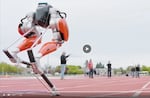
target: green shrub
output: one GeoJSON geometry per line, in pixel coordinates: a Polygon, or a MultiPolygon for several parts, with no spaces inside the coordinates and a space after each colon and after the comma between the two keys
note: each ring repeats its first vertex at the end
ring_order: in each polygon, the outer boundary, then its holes
{"type": "Polygon", "coordinates": [[[0,63],[0,73],[20,73],[21,71],[21,69],[20,69],[15,66],[5,63],[0,63]]]}
{"type": "MultiPolygon", "coordinates": [[[[66,70],[65,74],[83,74],[83,69],[82,71],[81,66],[73,65],[68,65],[66,66],[66,70]]],[[[58,73],[62,72],[59,70],[61,70],[61,66],[60,65],[56,67],[55,72],[60,72],[58,73]]]]}

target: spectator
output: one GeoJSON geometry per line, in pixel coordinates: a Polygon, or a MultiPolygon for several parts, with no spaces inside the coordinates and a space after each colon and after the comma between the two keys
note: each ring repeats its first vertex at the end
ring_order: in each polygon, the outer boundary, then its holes
{"type": "Polygon", "coordinates": [[[89,74],[89,78],[93,78],[93,63],[91,58],[89,62],[88,62],[89,74]]]}
{"type": "Polygon", "coordinates": [[[85,76],[89,75],[88,62],[88,60],[86,60],[85,64],[85,68],[84,73],[85,71],[85,76]]]}
{"type": "Polygon", "coordinates": [[[140,74],[139,76],[140,70],[140,65],[137,65],[135,69],[136,69],[135,72],[136,74],[136,78],[140,78],[140,74]]]}
{"type": "Polygon", "coordinates": [[[66,62],[67,62],[66,58],[70,57],[69,56],[68,54],[67,57],[65,52],[63,52],[60,59],[61,59],[61,77],[62,81],[64,78],[64,74],[66,70],[66,62]]]}
{"type": "Polygon", "coordinates": [[[107,75],[109,77],[111,77],[111,70],[112,70],[110,61],[108,61],[107,68],[108,68],[107,72],[108,70],[107,75]]]}
{"type": "Polygon", "coordinates": [[[134,66],[131,68],[131,74],[134,79],[135,74],[135,70],[136,70],[134,66]]]}

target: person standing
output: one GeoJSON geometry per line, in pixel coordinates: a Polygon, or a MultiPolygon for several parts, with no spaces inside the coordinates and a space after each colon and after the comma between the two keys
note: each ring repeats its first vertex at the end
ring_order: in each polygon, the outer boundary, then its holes
{"type": "Polygon", "coordinates": [[[61,77],[62,81],[64,78],[64,74],[66,70],[66,62],[68,61],[65,59],[69,57],[70,56],[65,54],[67,53],[63,52],[60,58],[61,62],[61,77]]]}
{"type": "Polygon", "coordinates": [[[86,60],[85,65],[84,74],[85,76],[89,75],[89,71],[88,64],[88,60],[86,60]]]}
{"type": "Polygon", "coordinates": [[[93,63],[91,58],[88,63],[89,73],[89,78],[93,78],[93,63]]]}
{"type": "Polygon", "coordinates": [[[135,76],[135,74],[136,68],[133,66],[132,66],[131,71],[131,75],[134,79],[135,76]]]}
{"type": "Polygon", "coordinates": [[[135,69],[137,70],[135,70],[136,72],[136,78],[140,78],[140,74],[139,76],[140,72],[140,65],[137,65],[135,69]]]}
{"type": "Polygon", "coordinates": [[[108,61],[107,68],[108,68],[107,71],[108,71],[107,74],[108,77],[111,77],[111,70],[112,70],[110,61],[108,61]]]}

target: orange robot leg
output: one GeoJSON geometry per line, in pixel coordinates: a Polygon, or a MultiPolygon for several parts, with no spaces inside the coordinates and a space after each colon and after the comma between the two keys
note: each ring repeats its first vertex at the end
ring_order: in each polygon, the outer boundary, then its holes
{"type": "Polygon", "coordinates": [[[57,42],[49,42],[45,43],[42,47],[39,52],[40,54],[41,52],[42,56],[44,56],[48,54],[57,50],[58,46],[57,42]]]}
{"type": "MultiPolygon", "coordinates": [[[[26,38],[18,47],[20,51],[27,50],[25,49],[31,48],[31,47],[34,43],[36,41],[37,37],[32,37],[30,38],[26,38]]],[[[37,44],[40,44],[41,43],[41,39],[40,39],[37,44]]]]}

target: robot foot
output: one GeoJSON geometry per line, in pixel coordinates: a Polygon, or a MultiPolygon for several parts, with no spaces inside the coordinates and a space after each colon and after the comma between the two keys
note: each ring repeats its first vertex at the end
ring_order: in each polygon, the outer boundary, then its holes
{"type": "Polygon", "coordinates": [[[12,63],[17,63],[17,60],[10,54],[8,50],[3,50],[3,51],[8,58],[9,58],[12,63]]]}
{"type": "Polygon", "coordinates": [[[51,94],[52,92],[52,96],[60,96],[59,92],[57,91],[55,87],[53,87],[52,90],[51,94]]]}

